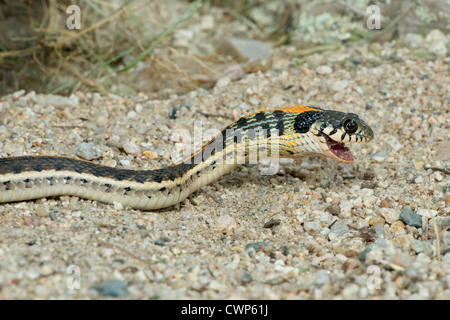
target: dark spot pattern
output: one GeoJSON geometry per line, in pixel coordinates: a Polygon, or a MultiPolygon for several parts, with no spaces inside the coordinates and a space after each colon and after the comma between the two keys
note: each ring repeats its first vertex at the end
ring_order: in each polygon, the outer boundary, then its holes
{"type": "Polygon", "coordinates": [[[256,113],[254,116],[255,120],[258,121],[265,121],[266,117],[266,116],[265,112],[258,112],[260,113],[256,113]]]}
{"type": "Polygon", "coordinates": [[[284,133],[284,121],[280,119],[277,123],[275,127],[278,131],[278,136],[282,136],[284,133]]]}
{"type": "Polygon", "coordinates": [[[261,129],[265,130],[265,131],[267,138],[270,138],[271,137],[270,126],[268,123],[263,123],[265,124],[261,125],[261,129]]]}
{"type": "Polygon", "coordinates": [[[236,123],[236,125],[239,129],[240,128],[246,125],[247,121],[247,118],[245,117],[240,118],[236,123]]]}
{"type": "Polygon", "coordinates": [[[338,129],[336,128],[334,128],[329,134],[330,136],[335,134],[336,133],[338,129]]]}
{"type": "Polygon", "coordinates": [[[280,119],[284,119],[285,115],[285,112],[282,110],[277,110],[273,111],[273,116],[274,114],[275,118],[280,119]]]}
{"type": "Polygon", "coordinates": [[[302,113],[297,116],[296,117],[294,121],[295,130],[299,133],[307,133],[310,129],[312,125],[317,119],[322,112],[323,111],[307,111],[302,113]]]}

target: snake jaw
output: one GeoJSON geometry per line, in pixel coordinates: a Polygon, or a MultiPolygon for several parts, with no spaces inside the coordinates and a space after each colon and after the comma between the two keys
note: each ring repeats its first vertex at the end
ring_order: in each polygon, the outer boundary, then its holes
{"type": "Polygon", "coordinates": [[[354,161],[354,157],[350,149],[345,146],[345,143],[336,141],[332,139],[327,135],[324,133],[322,133],[323,138],[324,137],[328,150],[326,150],[327,155],[336,160],[345,163],[353,163],[354,161]]]}

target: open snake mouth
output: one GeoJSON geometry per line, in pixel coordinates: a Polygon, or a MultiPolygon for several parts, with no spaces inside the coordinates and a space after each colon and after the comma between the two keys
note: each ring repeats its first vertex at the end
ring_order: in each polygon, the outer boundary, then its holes
{"type": "Polygon", "coordinates": [[[346,144],[342,142],[338,142],[332,139],[327,135],[323,133],[322,133],[324,137],[329,150],[332,154],[336,160],[346,163],[352,163],[354,160],[353,154],[351,152],[345,145],[346,144]]]}

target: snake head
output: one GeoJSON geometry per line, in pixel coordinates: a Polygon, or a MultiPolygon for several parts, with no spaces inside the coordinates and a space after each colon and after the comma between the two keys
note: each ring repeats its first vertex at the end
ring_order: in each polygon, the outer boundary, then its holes
{"type": "Polygon", "coordinates": [[[354,143],[367,142],[373,139],[374,135],[373,131],[370,126],[363,121],[357,114],[330,110],[324,110],[323,112],[317,113],[315,121],[311,125],[310,130],[314,135],[318,141],[323,154],[338,161],[345,163],[352,163],[354,160],[354,156],[345,143],[354,143]]]}

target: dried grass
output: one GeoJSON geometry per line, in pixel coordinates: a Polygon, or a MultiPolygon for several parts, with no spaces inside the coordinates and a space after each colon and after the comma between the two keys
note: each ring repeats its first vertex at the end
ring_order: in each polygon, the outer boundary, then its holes
{"type": "Polygon", "coordinates": [[[172,25],[165,25],[164,20],[160,15],[158,2],[151,0],[114,1],[88,0],[43,0],[39,1],[25,0],[3,0],[0,10],[0,95],[22,89],[34,90],[38,92],[69,94],[77,90],[111,92],[111,87],[118,72],[130,69],[139,62],[151,56],[152,52],[180,24],[191,16],[200,6],[201,0],[193,1],[172,25]],[[66,19],[70,16],[66,12],[67,7],[74,4],[81,8],[81,30],[69,30],[66,26],[66,19]],[[148,17],[149,7],[153,16],[148,17]]]}

